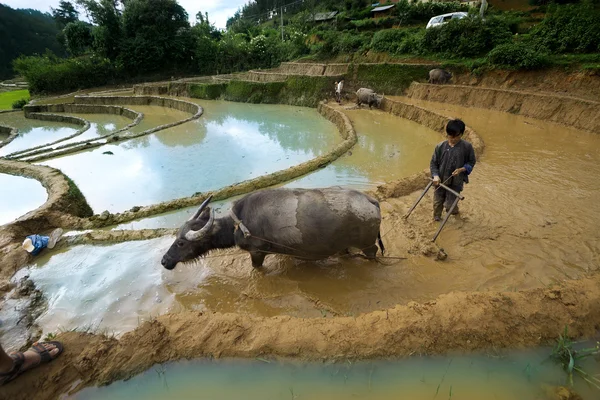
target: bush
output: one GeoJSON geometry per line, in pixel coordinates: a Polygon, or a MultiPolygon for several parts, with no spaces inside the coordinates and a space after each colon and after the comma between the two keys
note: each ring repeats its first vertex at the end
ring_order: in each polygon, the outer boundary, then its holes
{"type": "Polygon", "coordinates": [[[16,101],[12,103],[12,109],[22,109],[29,101],[28,97],[27,99],[21,99],[16,101]]]}
{"type": "Polygon", "coordinates": [[[326,31],[319,39],[323,40],[315,48],[319,57],[328,58],[340,54],[350,54],[358,52],[363,52],[367,51],[372,37],[368,34],[357,34],[353,32],[346,32],[326,31]]]}
{"type": "Polygon", "coordinates": [[[88,57],[64,59],[56,58],[51,52],[43,56],[21,56],[13,62],[15,71],[26,78],[31,93],[55,93],[104,85],[116,78],[117,72],[108,59],[96,57],[88,57]]]}
{"type": "Polygon", "coordinates": [[[542,53],[523,43],[505,43],[498,46],[488,53],[487,60],[491,65],[498,67],[521,69],[538,69],[548,66],[550,62],[547,54],[542,53]]]}
{"type": "Polygon", "coordinates": [[[473,57],[485,54],[500,44],[512,41],[512,34],[506,22],[498,18],[492,17],[485,20],[470,15],[469,17],[458,20],[452,20],[448,23],[438,27],[434,27],[426,30],[421,45],[422,52],[437,53],[441,53],[450,57],[473,57]]]}
{"type": "Polygon", "coordinates": [[[552,12],[547,14],[543,21],[531,30],[533,41],[537,48],[545,48],[557,53],[591,53],[600,51],[600,9],[591,3],[585,3],[578,5],[556,6],[552,12]]]}
{"type": "Polygon", "coordinates": [[[398,17],[385,17],[383,18],[371,18],[360,20],[356,20],[350,21],[351,26],[353,26],[362,30],[370,30],[386,28],[390,28],[396,25],[399,25],[401,21],[398,17]]]}
{"type": "Polygon", "coordinates": [[[382,30],[375,33],[372,39],[371,44],[371,49],[379,52],[398,53],[398,50],[401,44],[407,37],[407,33],[405,30],[393,29],[387,30],[382,30]]]}

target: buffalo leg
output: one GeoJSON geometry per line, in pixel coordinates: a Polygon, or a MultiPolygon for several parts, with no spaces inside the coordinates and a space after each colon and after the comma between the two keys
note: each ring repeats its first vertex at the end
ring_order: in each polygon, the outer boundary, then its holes
{"type": "Polygon", "coordinates": [[[372,259],[376,258],[376,253],[377,255],[378,247],[375,245],[373,245],[364,249],[363,248],[363,252],[367,258],[371,258],[372,259]]]}
{"type": "Polygon", "coordinates": [[[253,267],[257,268],[262,267],[266,254],[262,252],[250,252],[252,264],[253,267]]]}

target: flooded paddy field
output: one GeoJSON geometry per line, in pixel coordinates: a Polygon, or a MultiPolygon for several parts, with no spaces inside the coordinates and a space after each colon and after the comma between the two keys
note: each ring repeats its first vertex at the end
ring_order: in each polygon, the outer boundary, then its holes
{"type": "MultiPolygon", "coordinates": [[[[436,243],[450,256],[443,262],[435,259],[430,240],[438,226],[432,220],[430,192],[407,221],[401,219],[418,195],[381,199],[383,238],[390,259],[378,263],[347,255],[314,262],[270,254],[259,271],[251,267],[249,255],[238,249],[217,252],[169,272],[160,266],[160,259],[173,240],[172,236],[113,244],[72,246],[44,252],[13,278],[14,283],[26,275],[45,296],[46,305],[36,323],[45,334],[73,329],[120,337],[133,330],[147,329],[151,338],[160,323],[176,332],[193,322],[185,321],[176,329],[164,321],[179,314],[193,319],[215,314],[236,320],[230,326],[256,325],[274,318],[304,322],[281,332],[282,341],[301,334],[304,325],[330,321],[329,327],[377,314],[403,306],[413,309],[429,308],[442,298],[450,302],[464,292],[477,296],[484,293],[509,293],[558,287],[565,282],[592,276],[598,272],[600,256],[600,206],[597,201],[600,191],[589,175],[600,159],[600,136],[562,126],[505,113],[435,103],[417,102],[444,115],[462,118],[486,143],[486,152],[478,161],[460,204],[461,216],[452,217],[436,243]]],[[[205,108],[201,119],[126,142],[43,162],[63,171],[77,183],[95,212],[118,211],[206,191],[292,166],[328,151],[341,141],[335,127],[311,109],[193,100],[205,108]]],[[[247,398],[396,398],[399,394],[414,399],[442,397],[468,399],[552,398],[544,388],[565,384],[563,371],[541,362],[542,352],[523,352],[491,358],[472,356],[353,364],[349,367],[240,361],[198,361],[155,366],[159,372],[151,370],[128,382],[79,393],[76,398],[163,398],[167,396],[190,398],[201,389],[215,398],[233,398],[243,393],[247,398]]],[[[432,150],[442,136],[422,126],[379,111],[341,109],[351,120],[359,136],[358,144],[332,164],[281,186],[316,187],[336,185],[374,191],[378,185],[427,169],[432,150]]],[[[195,206],[103,229],[179,228],[194,210],[195,206]]],[[[190,116],[177,110],[130,106],[148,116],[144,129],[190,116]]],[[[213,203],[222,216],[235,198],[213,203]]],[[[587,400],[598,394],[577,383],[577,391],[587,400]]],[[[535,314],[535,310],[514,302],[510,311],[535,314]]],[[[443,309],[450,319],[460,309],[443,309]]],[[[334,344],[344,343],[344,337],[334,337],[334,344]]],[[[473,331],[488,329],[485,321],[473,331]]],[[[589,366],[597,373],[597,361],[589,366]]],[[[177,359],[171,354],[160,359],[177,359]]]]}
{"type": "Polygon", "coordinates": [[[14,152],[23,150],[55,141],[73,134],[81,127],[69,124],[54,122],[29,119],[25,118],[22,112],[13,112],[9,113],[0,113],[0,125],[9,126],[18,129],[18,136],[7,145],[0,149],[0,157],[14,152]]]}
{"type": "MultiPolygon", "coordinates": [[[[206,101],[204,114],[200,119],[115,145],[106,145],[94,150],[50,160],[42,163],[60,169],[75,181],[96,213],[106,210],[112,212],[123,211],[134,206],[141,206],[192,195],[196,192],[218,189],[231,184],[290,167],[325,153],[341,141],[335,126],[320,116],[315,110],[297,107],[242,104],[206,101]]],[[[155,106],[130,107],[144,113],[144,120],[133,131],[148,129],[149,125],[156,126],[172,122],[190,116],[182,112],[163,108],[160,114],[148,109],[155,106]]]]}
{"type": "MultiPolygon", "coordinates": [[[[452,291],[514,291],[548,286],[566,279],[582,278],[597,270],[600,238],[593,228],[600,211],[594,200],[600,193],[585,177],[596,161],[600,138],[594,135],[498,112],[455,108],[451,114],[461,116],[481,134],[488,146],[464,192],[466,199],[461,206],[462,217],[451,219],[438,241],[451,257],[443,263],[413,248],[414,242],[427,242],[437,227],[431,220],[431,198],[427,197],[407,222],[399,222],[398,217],[406,212],[417,195],[382,202],[384,217],[382,232],[389,255],[407,258],[378,264],[358,258],[340,257],[318,262],[302,261],[283,256],[268,256],[261,274],[251,267],[248,253],[238,250],[218,252],[191,265],[183,265],[172,271],[163,270],[159,262],[173,238],[99,246],[80,246],[38,259],[26,274],[50,297],[48,310],[39,321],[45,332],[76,326],[93,326],[119,333],[135,327],[140,319],[174,310],[198,310],[218,312],[236,312],[265,317],[284,314],[301,317],[328,317],[360,314],[414,301],[425,302],[452,291]],[[52,277],[73,274],[71,287],[52,277]],[[134,291],[130,276],[152,277],[136,281],[134,291]],[[565,180],[564,171],[578,171],[565,180]],[[558,202],[562,193],[570,194],[558,202]]],[[[328,167],[286,185],[296,187],[330,168],[350,173],[315,179],[328,185],[354,186],[358,175],[362,185],[421,170],[428,166],[429,152],[439,138],[435,133],[406,124],[408,128],[402,128],[398,118],[379,112],[360,110],[349,113],[361,137],[352,154],[341,158],[328,167]],[[403,156],[402,141],[406,138],[416,153],[403,156]]],[[[196,208],[191,207],[164,215],[119,225],[117,229],[179,227],[196,208]]],[[[220,214],[226,213],[232,199],[213,204],[220,214]]]]}

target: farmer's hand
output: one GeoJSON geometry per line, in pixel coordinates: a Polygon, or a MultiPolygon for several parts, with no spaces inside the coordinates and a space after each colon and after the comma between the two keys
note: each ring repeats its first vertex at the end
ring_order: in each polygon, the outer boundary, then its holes
{"type": "Polygon", "coordinates": [[[433,182],[434,186],[438,186],[440,182],[440,177],[438,176],[434,176],[433,178],[433,182]]]}
{"type": "Polygon", "coordinates": [[[453,171],[452,176],[456,176],[463,172],[464,172],[467,170],[463,167],[459,168],[458,168],[453,171]]]}

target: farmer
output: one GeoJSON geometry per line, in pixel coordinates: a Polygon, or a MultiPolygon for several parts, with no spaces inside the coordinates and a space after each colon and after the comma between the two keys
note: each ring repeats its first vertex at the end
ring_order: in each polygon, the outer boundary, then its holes
{"type": "Polygon", "coordinates": [[[51,341],[49,342],[40,342],[36,343],[25,352],[15,352],[8,355],[0,345],[0,387],[14,379],[21,374],[40,365],[51,361],[58,357],[64,351],[61,342],[51,341]]]}
{"type": "Polygon", "coordinates": [[[344,84],[344,79],[341,79],[337,85],[336,90],[336,101],[340,104],[341,104],[342,96],[342,92],[344,84]]]}
{"type": "MultiPolygon", "coordinates": [[[[468,142],[461,139],[465,129],[465,125],[463,121],[459,119],[449,120],[446,126],[446,134],[447,139],[436,146],[430,163],[430,169],[434,185],[437,187],[434,193],[433,208],[434,221],[440,221],[444,205],[448,213],[449,211],[456,197],[456,196],[443,188],[439,187],[440,182],[459,193],[463,190],[463,184],[468,182],[468,176],[472,171],[476,162],[473,146],[468,142]]],[[[458,206],[451,213],[455,215],[459,213],[458,206]]]]}

